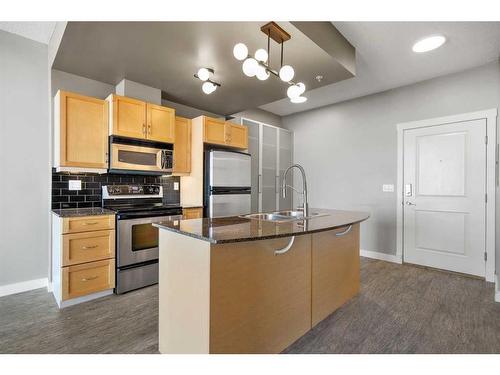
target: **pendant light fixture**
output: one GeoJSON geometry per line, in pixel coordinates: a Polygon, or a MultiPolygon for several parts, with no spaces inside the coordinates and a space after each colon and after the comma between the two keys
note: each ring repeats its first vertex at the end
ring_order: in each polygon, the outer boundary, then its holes
{"type": "Polygon", "coordinates": [[[233,54],[236,59],[243,62],[242,67],[243,73],[249,77],[255,77],[262,81],[267,80],[272,75],[279,78],[289,85],[286,92],[292,103],[302,103],[308,100],[302,95],[306,88],[303,82],[293,82],[295,72],[292,66],[283,64],[284,52],[283,44],[291,38],[289,34],[274,22],[270,22],[261,27],[261,31],[267,35],[267,51],[262,48],[258,49],[253,56],[249,55],[248,47],[243,43],[237,43],[233,49],[233,54]],[[270,65],[270,39],[281,45],[280,70],[273,70],[270,65]]]}
{"type": "Polygon", "coordinates": [[[221,86],[221,84],[214,81],[210,79],[210,75],[215,73],[213,69],[209,68],[201,67],[198,71],[194,76],[204,82],[202,85],[202,91],[206,94],[208,95],[214,92],[217,88],[221,86]]]}

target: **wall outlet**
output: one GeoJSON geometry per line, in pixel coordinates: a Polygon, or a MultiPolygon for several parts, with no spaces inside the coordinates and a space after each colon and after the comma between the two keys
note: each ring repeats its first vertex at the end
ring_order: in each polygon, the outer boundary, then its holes
{"type": "Polygon", "coordinates": [[[174,190],[179,190],[179,183],[178,182],[174,182],[174,190]]]}
{"type": "Polygon", "coordinates": [[[394,185],[392,184],[383,184],[382,189],[383,192],[394,192],[394,185]]]}
{"type": "Polygon", "coordinates": [[[68,183],[68,189],[71,190],[80,190],[82,189],[81,184],[81,180],[69,180],[68,183]]]}

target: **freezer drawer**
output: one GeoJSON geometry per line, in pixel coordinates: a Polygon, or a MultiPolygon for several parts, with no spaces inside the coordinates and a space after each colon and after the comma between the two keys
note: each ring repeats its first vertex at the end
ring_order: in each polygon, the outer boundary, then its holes
{"type": "Polygon", "coordinates": [[[235,187],[251,187],[251,156],[245,153],[226,151],[214,151],[209,152],[210,163],[209,161],[209,186],[235,187]]]}
{"type": "Polygon", "coordinates": [[[221,195],[209,195],[209,211],[208,213],[211,218],[217,217],[232,216],[236,216],[245,214],[250,213],[251,209],[251,194],[225,194],[221,195]]]}

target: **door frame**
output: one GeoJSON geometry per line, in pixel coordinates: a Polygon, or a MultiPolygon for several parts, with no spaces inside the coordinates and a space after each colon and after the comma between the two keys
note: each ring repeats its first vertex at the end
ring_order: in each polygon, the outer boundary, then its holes
{"type": "Polygon", "coordinates": [[[487,196],[486,209],[486,252],[487,258],[485,268],[485,280],[494,283],[495,273],[495,189],[498,184],[498,148],[496,132],[497,120],[497,108],[479,111],[402,123],[397,123],[397,193],[396,198],[397,202],[397,247],[396,256],[402,263],[403,259],[404,244],[403,240],[404,232],[403,222],[404,218],[403,212],[404,208],[403,184],[404,160],[404,132],[407,130],[473,120],[486,119],[486,134],[487,138],[486,147],[486,192],[487,196]]]}

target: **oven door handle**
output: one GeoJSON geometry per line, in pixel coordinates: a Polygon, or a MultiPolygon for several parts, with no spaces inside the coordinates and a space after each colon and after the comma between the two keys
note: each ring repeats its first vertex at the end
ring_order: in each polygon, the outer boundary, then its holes
{"type": "Polygon", "coordinates": [[[142,219],[150,218],[154,219],[156,217],[169,216],[173,216],[182,215],[182,211],[171,212],[167,211],[157,211],[155,212],[146,214],[142,212],[143,213],[136,213],[132,212],[128,213],[122,213],[117,215],[117,219],[119,220],[123,220],[142,219]]]}

